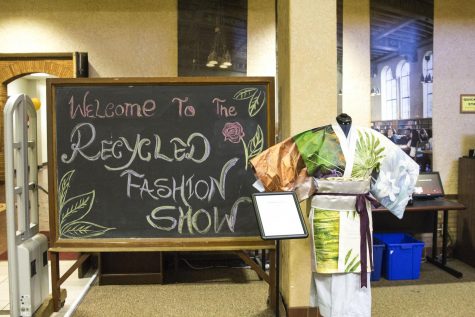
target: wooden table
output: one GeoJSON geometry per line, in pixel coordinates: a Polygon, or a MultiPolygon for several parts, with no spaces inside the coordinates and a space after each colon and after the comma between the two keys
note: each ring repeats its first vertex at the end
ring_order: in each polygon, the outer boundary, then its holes
{"type": "MultiPolygon", "coordinates": [[[[447,251],[448,229],[448,214],[449,210],[461,210],[466,209],[464,205],[456,201],[448,200],[444,198],[437,198],[433,199],[414,200],[412,204],[407,206],[405,212],[426,212],[430,211],[433,212],[432,251],[432,256],[427,256],[427,261],[435,265],[445,271],[458,278],[462,278],[463,274],[447,266],[447,251]],[[441,260],[437,258],[437,241],[438,219],[438,211],[443,211],[443,217],[442,256],[441,260]]],[[[387,212],[388,210],[382,207],[372,209],[373,212],[387,212]]]]}

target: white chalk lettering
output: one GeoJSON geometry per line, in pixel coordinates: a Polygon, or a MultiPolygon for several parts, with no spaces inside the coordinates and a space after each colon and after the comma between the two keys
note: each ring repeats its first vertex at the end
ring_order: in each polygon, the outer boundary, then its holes
{"type": "Polygon", "coordinates": [[[182,175],[178,177],[160,178],[150,181],[146,178],[145,174],[141,174],[131,169],[124,170],[120,175],[120,177],[126,176],[126,189],[127,197],[131,198],[134,193],[138,194],[141,199],[149,198],[155,200],[159,200],[168,198],[172,198],[174,202],[180,202],[186,206],[190,206],[190,199],[196,199],[200,201],[206,200],[211,201],[218,193],[224,200],[226,197],[225,190],[226,178],[231,168],[236,165],[238,158],[233,158],[224,164],[220,172],[219,180],[211,176],[205,178],[199,179],[194,175],[188,176],[182,175]]]}
{"type": "Polygon", "coordinates": [[[218,207],[214,206],[213,209],[213,215],[205,209],[201,208],[195,211],[190,207],[174,206],[167,205],[154,208],[150,214],[146,216],[147,222],[154,228],[165,231],[169,231],[176,230],[177,233],[182,234],[186,233],[193,234],[207,234],[213,229],[214,233],[219,233],[223,231],[225,223],[229,232],[235,232],[235,227],[237,219],[239,207],[242,204],[251,204],[251,199],[248,197],[239,197],[234,203],[229,214],[226,212],[220,221],[219,216],[220,213],[218,207]],[[176,217],[170,215],[170,211],[176,212],[176,217]],[[160,215],[161,212],[166,212],[168,215],[160,215]]]}
{"type": "Polygon", "coordinates": [[[210,157],[211,147],[209,140],[202,134],[197,132],[190,134],[185,141],[178,137],[172,138],[169,142],[173,148],[171,154],[164,154],[161,139],[158,134],[154,134],[152,139],[137,134],[134,136],[135,140],[120,136],[116,139],[110,139],[104,140],[96,139],[97,135],[95,126],[90,123],[78,123],[71,131],[70,137],[71,147],[71,153],[61,153],[61,161],[66,164],[70,164],[80,157],[90,161],[100,160],[105,162],[104,165],[105,169],[111,171],[118,171],[127,169],[137,160],[144,162],[149,162],[153,159],[169,162],[180,162],[185,160],[194,162],[198,164],[205,162],[210,157]]]}

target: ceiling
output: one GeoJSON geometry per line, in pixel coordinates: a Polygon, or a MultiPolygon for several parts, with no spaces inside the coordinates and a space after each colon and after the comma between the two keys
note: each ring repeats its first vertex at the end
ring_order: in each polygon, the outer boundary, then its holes
{"type": "MultiPolygon", "coordinates": [[[[433,11],[434,7],[433,0],[370,0],[370,5],[371,61],[372,65],[376,64],[395,57],[402,56],[411,61],[417,61],[417,48],[433,43],[433,11]]],[[[338,25],[337,29],[338,41],[337,45],[339,70],[341,70],[342,42],[342,4],[344,0],[338,0],[338,25]]]]}

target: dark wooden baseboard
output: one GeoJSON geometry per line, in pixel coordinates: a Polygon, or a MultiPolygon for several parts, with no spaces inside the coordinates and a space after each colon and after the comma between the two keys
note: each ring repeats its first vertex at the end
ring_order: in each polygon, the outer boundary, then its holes
{"type": "Polygon", "coordinates": [[[293,307],[291,308],[287,308],[287,317],[320,317],[318,310],[318,308],[314,307],[293,307]]]}
{"type": "Polygon", "coordinates": [[[163,257],[161,252],[103,252],[99,254],[99,285],[109,285],[113,284],[120,285],[143,284],[162,284],[164,279],[163,270],[163,257]]]}
{"type": "Polygon", "coordinates": [[[163,273],[128,273],[126,274],[100,274],[99,279],[99,285],[129,285],[150,284],[163,284],[163,273]]]}

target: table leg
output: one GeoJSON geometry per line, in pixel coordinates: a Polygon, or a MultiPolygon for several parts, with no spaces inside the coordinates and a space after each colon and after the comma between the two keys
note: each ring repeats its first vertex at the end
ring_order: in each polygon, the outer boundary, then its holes
{"type": "Polygon", "coordinates": [[[433,264],[441,269],[458,278],[462,278],[464,274],[447,266],[446,267],[447,257],[447,248],[448,226],[448,210],[443,210],[443,224],[442,259],[440,260],[437,259],[437,243],[438,211],[434,211],[434,217],[433,238],[432,257],[427,257],[427,261],[433,264]]]}
{"type": "Polygon", "coordinates": [[[433,214],[433,227],[432,246],[432,259],[435,260],[437,259],[437,240],[438,228],[438,211],[435,211],[433,214]]]}
{"type": "Polygon", "coordinates": [[[447,261],[447,248],[448,228],[448,212],[449,211],[445,210],[443,212],[443,231],[442,258],[442,264],[445,265],[446,265],[447,261]]]}

